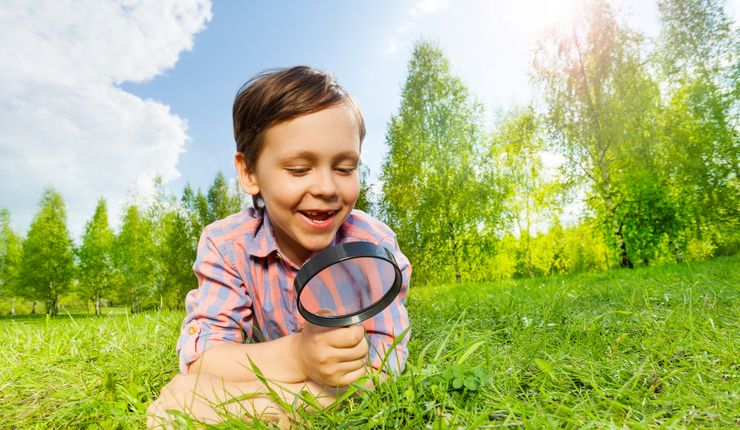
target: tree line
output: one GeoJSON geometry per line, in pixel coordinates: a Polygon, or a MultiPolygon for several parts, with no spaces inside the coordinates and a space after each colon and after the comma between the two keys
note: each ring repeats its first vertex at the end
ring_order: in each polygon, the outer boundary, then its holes
{"type": "Polygon", "coordinates": [[[185,294],[196,285],[192,269],[200,234],[205,226],[240,210],[245,206],[245,195],[229,185],[223,173],[218,173],[206,194],[186,185],[179,199],[165,191],[160,179],[156,180],[156,193],[151,203],[143,206],[130,204],[123,208],[120,227],[116,233],[110,228],[106,199],[100,198],[92,218],[87,222],[79,245],[74,244],[67,228],[65,205],[61,195],[50,187],[45,190],[39,204],[39,209],[31,224],[26,237],[22,238],[11,229],[9,211],[0,208],[0,298],[8,302],[8,313],[15,313],[16,298],[30,303],[30,313],[35,313],[37,303],[43,304],[46,312],[55,315],[58,311],[61,298],[66,298],[74,305],[91,304],[96,314],[101,313],[101,305],[127,306],[134,312],[157,307],[182,308],[185,294]]]}
{"type": "MultiPolygon", "coordinates": [[[[649,40],[624,24],[608,1],[587,1],[571,28],[550,30],[532,56],[532,77],[539,96],[531,105],[515,107],[499,114],[491,127],[486,122],[485,108],[452,70],[452,65],[435,42],[417,41],[409,62],[399,109],[388,121],[386,136],[387,151],[378,184],[369,184],[366,168],[361,173],[361,195],[356,206],[380,218],[393,228],[414,269],[414,284],[462,282],[625,268],[671,261],[680,262],[736,253],[740,247],[740,123],[740,36],[719,0],[659,0],[661,31],[657,40],[649,40]],[[564,214],[565,208],[574,208],[575,214],[564,214]]],[[[101,198],[78,246],[70,240],[62,197],[51,188],[45,191],[25,239],[11,230],[9,211],[0,210],[0,303],[18,298],[32,305],[44,302],[47,313],[56,313],[62,297],[92,304],[97,313],[102,303],[125,305],[135,311],[155,307],[182,307],[185,293],[196,285],[191,270],[200,233],[205,225],[243,208],[249,201],[219,173],[205,194],[186,185],[179,199],[166,193],[160,182],[153,202],[146,206],[129,205],[124,209],[119,232],[110,229],[105,200],[101,198]]]]}

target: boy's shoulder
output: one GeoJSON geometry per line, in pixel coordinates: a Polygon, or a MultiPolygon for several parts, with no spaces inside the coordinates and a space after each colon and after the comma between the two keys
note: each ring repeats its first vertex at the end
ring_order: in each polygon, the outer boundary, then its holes
{"type": "Polygon", "coordinates": [[[346,219],[342,227],[343,232],[345,237],[351,238],[355,240],[378,243],[390,237],[395,237],[395,233],[383,222],[360,210],[354,209],[346,219]]]}
{"type": "Polygon", "coordinates": [[[222,243],[230,240],[236,237],[247,237],[254,236],[262,223],[262,212],[258,211],[253,208],[247,208],[224,218],[213,222],[204,228],[203,234],[213,241],[222,243]]]}

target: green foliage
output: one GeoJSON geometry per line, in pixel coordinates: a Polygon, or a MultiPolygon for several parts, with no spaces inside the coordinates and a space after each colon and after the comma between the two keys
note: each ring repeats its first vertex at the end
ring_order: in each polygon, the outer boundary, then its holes
{"type": "Polygon", "coordinates": [[[558,205],[561,201],[562,188],[557,177],[547,177],[542,160],[545,144],[542,120],[531,108],[510,111],[501,121],[493,137],[495,144],[492,149],[492,155],[502,167],[507,193],[504,207],[510,228],[519,235],[523,261],[530,276],[536,276],[532,255],[531,233],[537,223],[541,223],[546,219],[557,215],[559,211],[558,205]]]}
{"type": "Polygon", "coordinates": [[[608,241],[619,254],[621,267],[632,267],[631,248],[639,245],[626,241],[623,232],[626,219],[617,209],[631,198],[632,188],[624,183],[622,175],[628,172],[632,175],[648,174],[653,171],[652,142],[656,126],[654,120],[659,102],[658,86],[647,73],[639,50],[641,41],[639,36],[619,23],[611,6],[603,0],[588,2],[570,33],[558,33],[540,46],[535,59],[536,73],[544,88],[549,130],[554,148],[566,156],[565,173],[569,183],[586,185],[588,192],[587,202],[607,234],[612,239],[608,241]]]}
{"type": "Polygon", "coordinates": [[[79,283],[79,289],[84,296],[95,302],[95,313],[100,315],[100,300],[105,297],[110,297],[112,290],[117,283],[113,262],[113,255],[114,235],[108,224],[107,207],[105,198],[98,201],[93,218],[87,224],[82,239],[82,244],[77,250],[78,266],[77,279],[79,283]]]}
{"type": "Polygon", "coordinates": [[[227,182],[223,173],[219,171],[216,176],[207,193],[208,211],[208,216],[206,224],[204,226],[218,220],[226,217],[241,210],[244,205],[243,195],[238,189],[230,190],[227,182]]]}
{"type": "MultiPolygon", "coordinates": [[[[426,387],[433,387],[450,392],[457,392],[463,395],[472,395],[481,391],[488,383],[492,382],[491,376],[487,374],[482,366],[471,367],[467,365],[457,364],[453,364],[437,374],[423,380],[422,385],[426,387]]],[[[426,367],[421,373],[432,371],[433,373],[434,368],[426,367]]]]}
{"type": "Polygon", "coordinates": [[[518,239],[511,235],[506,235],[495,244],[493,255],[488,258],[488,279],[506,279],[520,277],[536,277],[574,273],[602,271],[609,267],[609,251],[599,231],[587,219],[579,224],[565,228],[556,222],[548,231],[531,236],[523,232],[518,239]]]}
{"type": "Polygon", "coordinates": [[[39,210],[35,216],[22,247],[22,256],[16,292],[19,296],[35,301],[40,300],[46,302],[47,313],[56,316],[59,298],[70,290],[74,274],[74,266],[73,245],[66,227],[66,209],[61,196],[51,188],[46,188],[39,204],[39,210]]]}
{"type": "Polygon", "coordinates": [[[353,208],[363,211],[367,213],[372,214],[374,211],[371,193],[372,193],[370,186],[368,182],[369,169],[363,165],[359,165],[360,173],[360,192],[357,200],[353,208]]]}
{"type": "Polygon", "coordinates": [[[398,114],[389,121],[386,139],[389,149],[382,167],[383,195],[380,210],[385,220],[397,234],[401,248],[409,257],[415,269],[415,282],[421,283],[468,279],[478,268],[464,257],[480,255],[481,237],[479,229],[483,226],[493,229],[500,221],[502,195],[493,164],[486,161],[490,145],[482,124],[483,108],[474,99],[459,78],[451,74],[449,62],[439,48],[428,42],[418,42],[414,48],[398,114]]]}
{"type": "MultiPolygon", "coordinates": [[[[212,222],[212,215],[209,206],[208,200],[204,194],[199,190],[195,193],[188,183],[183,190],[181,201],[182,205],[189,214],[191,224],[194,230],[199,232],[206,226],[212,222]]],[[[195,241],[199,240],[195,237],[195,241]]]]}
{"type": "Polygon", "coordinates": [[[664,150],[671,160],[664,168],[669,177],[670,195],[677,203],[682,232],[676,245],[681,249],[689,243],[703,243],[721,253],[732,253],[740,249],[740,174],[740,115],[740,33],[724,10],[722,1],[710,0],[671,0],[659,2],[662,26],[659,47],[656,54],[666,89],[666,103],[662,117],[664,150]]]}
{"type": "Polygon", "coordinates": [[[659,246],[664,237],[675,238],[679,231],[679,222],[677,218],[677,209],[674,202],[666,192],[666,187],[662,186],[657,178],[648,172],[638,175],[627,175],[621,185],[629,191],[628,198],[623,199],[622,204],[615,209],[616,216],[622,220],[623,226],[622,233],[625,243],[629,244],[628,253],[632,261],[642,261],[646,264],[657,257],[659,252],[659,246]]]}
{"type": "MultiPolygon", "coordinates": [[[[10,214],[8,210],[4,208],[0,208],[0,297],[10,297],[12,301],[16,295],[18,273],[19,271],[22,254],[21,239],[12,229],[10,225],[10,214]]],[[[11,309],[10,313],[14,313],[15,309],[11,309]]]]}
{"type": "Polygon", "coordinates": [[[186,214],[176,208],[163,216],[161,220],[164,238],[160,245],[158,253],[160,259],[161,291],[161,297],[167,307],[174,308],[184,308],[184,298],[187,292],[196,286],[195,278],[192,272],[192,266],[196,256],[196,243],[193,238],[198,236],[200,232],[194,232],[186,214]]]}
{"type": "Polygon", "coordinates": [[[130,205],[124,208],[124,213],[120,230],[114,241],[113,252],[114,265],[119,276],[120,283],[114,291],[111,298],[118,303],[129,305],[134,312],[138,312],[144,307],[152,306],[152,288],[155,267],[152,257],[155,252],[152,236],[152,230],[151,221],[145,217],[135,205],[130,205]]]}

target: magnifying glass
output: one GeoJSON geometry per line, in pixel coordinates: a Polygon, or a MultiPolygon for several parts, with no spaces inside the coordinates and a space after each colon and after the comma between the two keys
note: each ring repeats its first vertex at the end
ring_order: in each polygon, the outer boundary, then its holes
{"type": "Polygon", "coordinates": [[[327,327],[343,327],[358,323],[372,317],[387,307],[396,297],[400,291],[402,282],[401,272],[390,250],[384,247],[368,242],[350,242],[327,248],[319,252],[303,265],[295,277],[294,285],[297,292],[297,308],[305,320],[315,325],[327,327]]]}

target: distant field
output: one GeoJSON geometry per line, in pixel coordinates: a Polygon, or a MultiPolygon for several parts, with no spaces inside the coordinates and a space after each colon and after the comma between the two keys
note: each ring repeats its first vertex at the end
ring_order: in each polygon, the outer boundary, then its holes
{"type": "MultiPolygon", "coordinates": [[[[541,428],[545,427],[724,428],[740,426],[740,269],[740,258],[734,257],[687,265],[674,265],[598,274],[481,284],[413,288],[408,303],[413,327],[411,355],[406,371],[400,377],[329,411],[303,416],[302,428],[541,428]]],[[[103,317],[68,317],[0,320],[0,428],[142,428],[145,408],[178,367],[174,349],[182,313],[169,311],[130,315],[118,313],[103,317]]],[[[248,428],[234,422],[221,428],[248,428]]]]}

